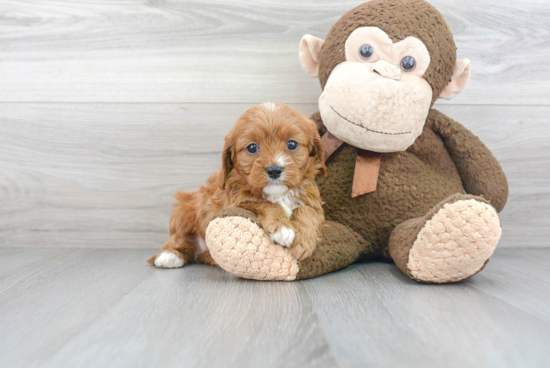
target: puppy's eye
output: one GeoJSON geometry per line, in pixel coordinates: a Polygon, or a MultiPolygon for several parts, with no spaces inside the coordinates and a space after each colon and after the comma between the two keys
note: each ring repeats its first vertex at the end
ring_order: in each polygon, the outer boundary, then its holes
{"type": "Polygon", "coordinates": [[[298,147],[298,143],[292,140],[291,140],[287,142],[287,148],[291,151],[295,151],[298,147]]]}
{"type": "Polygon", "coordinates": [[[251,144],[246,148],[247,150],[250,154],[253,154],[257,153],[258,149],[258,147],[255,143],[251,144]]]}
{"type": "Polygon", "coordinates": [[[359,52],[362,59],[367,60],[371,58],[374,52],[373,47],[370,45],[368,44],[364,44],[360,47],[359,52]]]}

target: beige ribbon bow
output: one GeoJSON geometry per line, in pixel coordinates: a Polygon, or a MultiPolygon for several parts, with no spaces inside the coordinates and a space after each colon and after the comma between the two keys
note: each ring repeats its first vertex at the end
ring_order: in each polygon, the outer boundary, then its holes
{"type": "MultiPolygon", "coordinates": [[[[376,191],[381,159],[381,154],[375,152],[358,149],[352,189],[352,198],[368,193],[376,191]]],[[[325,151],[324,161],[326,162],[328,159],[344,142],[333,135],[327,130],[322,137],[322,141],[325,151]]]]}

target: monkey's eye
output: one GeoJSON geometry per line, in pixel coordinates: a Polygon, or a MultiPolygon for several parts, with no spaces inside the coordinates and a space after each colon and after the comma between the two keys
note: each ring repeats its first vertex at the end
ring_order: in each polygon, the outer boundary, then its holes
{"type": "Polygon", "coordinates": [[[291,151],[295,151],[298,147],[298,143],[292,140],[289,140],[287,143],[287,148],[291,151]]]}
{"type": "Polygon", "coordinates": [[[361,57],[366,60],[370,59],[372,56],[374,51],[372,46],[368,44],[365,44],[361,46],[359,50],[361,57]]]}
{"type": "Polygon", "coordinates": [[[415,69],[416,65],[416,61],[413,57],[409,56],[405,56],[401,61],[401,69],[406,72],[409,72],[415,69]]]}
{"type": "Polygon", "coordinates": [[[258,149],[258,147],[255,143],[251,144],[246,148],[247,150],[250,154],[253,154],[257,153],[258,149]]]}

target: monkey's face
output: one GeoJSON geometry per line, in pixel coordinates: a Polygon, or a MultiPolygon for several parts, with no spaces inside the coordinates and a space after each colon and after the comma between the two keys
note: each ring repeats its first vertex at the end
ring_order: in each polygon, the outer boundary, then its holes
{"type": "Polygon", "coordinates": [[[379,152],[393,152],[407,150],[421,133],[430,108],[438,98],[451,99],[463,90],[470,76],[470,61],[466,59],[456,60],[456,47],[451,32],[442,15],[425,0],[373,0],[360,5],[343,15],[332,28],[325,41],[307,34],[300,41],[300,62],[304,70],[312,77],[319,78],[323,89],[319,102],[320,113],[324,124],[330,132],[343,141],[359,148],[379,152]]]}
{"type": "Polygon", "coordinates": [[[339,64],[331,72],[319,101],[320,114],[326,127],[336,137],[358,148],[378,152],[393,152],[406,150],[420,135],[431,105],[432,97],[432,89],[423,76],[430,63],[430,54],[419,38],[409,37],[394,44],[385,32],[375,27],[360,27],[351,33],[345,44],[346,61],[339,64]]]}

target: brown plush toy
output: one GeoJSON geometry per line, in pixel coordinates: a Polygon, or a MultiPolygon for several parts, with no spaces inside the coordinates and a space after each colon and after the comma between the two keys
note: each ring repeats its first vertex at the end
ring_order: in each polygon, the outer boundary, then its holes
{"type": "Polygon", "coordinates": [[[483,269],[502,235],[497,213],[503,209],[508,195],[507,181],[500,165],[484,144],[464,127],[431,107],[438,98],[451,99],[464,88],[470,76],[470,60],[457,60],[455,44],[449,27],[439,12],[424,0],[374,0],[349,11],[333,26],[325,41],[306,34],[300,42],[300,61],[305,71],[313,77],[319,77],[323,91],[319,101],[320,112],[313,115],[324,141],[328,175],[318,180],[327,221],[322,240],[311,257],[303,261],[294,259],[287,249],[272,243],[255,222],[255,214],[239,209],[229,209],[209,224],[206,240],[214,259],[223,269],[245,278],[272,280],[290,280],[310,278],[340,269],[362,258],[378,257],[391,258],[402,271],[414,280],[433,283],[457,282],[473,275],[483,269]]]}

